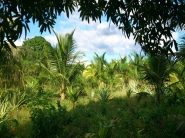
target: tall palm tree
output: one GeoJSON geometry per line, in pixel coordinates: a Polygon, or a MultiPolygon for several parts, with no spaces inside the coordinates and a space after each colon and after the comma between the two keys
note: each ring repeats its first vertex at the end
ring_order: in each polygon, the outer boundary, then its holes
{"type": "Polygon", "coordinates": [[[50,64],[48,68],[50,72],[56,79],[60,86],[60,94],[62,99],[64,99],[66,94],[67,88],[67,86],[71,84],[71,81],[75,79],[75,76],[77,76],[79,71],[76,71],[81,69],[80,67],[79,69],[79,64],[77,64],[77,59],[79,56],[79,52],[76,52],[76,46],[75,42],[73,38],[74,31],[73,30],[70,34],[66,34],[65,36],[55,33],[55,35],[57,39],[57,43],[56,47],[53,47],[50,56],[50,64]],[[72,78],[74,79],[71,79],[72,78]]]}

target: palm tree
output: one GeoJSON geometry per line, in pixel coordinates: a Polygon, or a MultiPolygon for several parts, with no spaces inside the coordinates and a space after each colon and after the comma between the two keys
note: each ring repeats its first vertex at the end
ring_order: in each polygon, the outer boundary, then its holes
{"type": "Polygon", "coordinates": [[[175,90],[174,94],[178,93],[179,92],[184,92],[185,88],[185,37],[183,37],[181,43],[179,45],[180,50],[177,52],[176,53],[175,64],[174,68],[173,73],[170,74],[170,77],[169,86],[173,88],[171,89],[175,88],[175,90]]]}
{"type": "Polygon", "coordinates": [[[105,74],[109,88],[110,88],[110,91],[113,91],[113,88],[117,88],[115,87],[118,86],[118,82],[119,82],[116,72],[118,67],[118,62],[114,60],[112,60],[109,64],[108,62],[105,68],[105,74]]]}
{"type": "Polygon", "coordinates": [[[64,99],[66,94],[68,84],[69,85],[71,85],[71,81],[74,80],[75,80],[75,78],[79,73],[82,68],[79,68],[80,64],[79,62],[77,65],[77,59],[79,56],[79,52],[76,52],[76,46],[75,42],[73,38],[74,31],[71,32],[73,33],[67,34],[65,36],[55,33],[55,35],[57,39],[57,43],[56,47],[52,47],[52,50],[50,56],[50,61],[48,69],[51,74],[55,79],[56,77],[57,82],[59,82],[60,88],[60,93],[61,99],[64,99]],[[71,79],[72,78],[74,79],[71,79]]]}
{"type": "Polygon", "coordinates": [[[148,58],[148,63],[142,66],[144,76],[145,80],[146,80],[150,83],[155,87],[156,97],[157,103],[159,104],[161,100],[161,97],[164,93],[165,83],[169,78],[169,76],[172,70],[172,67],[169,60],[168,59],[165,55],[149,55],[148,58]]]}
{"type": "Polygon", "coordinates": [[[183,37],[182,40],[181,44],[179,44],[180,49],[178,53],[177,54],[177,60],[181,62],[178,63],[179,65],[176,71],[177,71],[177,74],[179,74],[179,79],[180,77],[182,84],[183,82],[184,88],[185,86],[185,37],[183,37]]]}
{"type": "Polygon", "coordinates": [[[115,69],[117,78],[119,78],[119,81],[120,87],[122,91],[125,90],[125,86],[127,86],[129,78],[129,64],[127,62],[127,57],[125,57],[121,58],[121,59],[117,61],[117,65],[115,69]]]}
{"type": "Polygon", "coordinates": [[[105,59],[105,53],[101,54],[103,55],[97,55],[99,54],[95,53],[95,56],[93,61],[92,62],[87,68],[84,73],[84,77],[87,79],[89,79],[89,78],[94,82],[92,82],[93,87],[99,87],[97,88],[104,87],[104,84],[105,86],[107,79],[106,81],[105,71],[107,63],[107,61],[105,59]],[[94,80],[91,79],[94,78],[94,80]]]}
{"type": "Polygon", "coordinates": [[[144,64],[145,60],[144,61],[144,56],[135,52],[133,53],[132,54],[130,58],[130,66],[132,69],[131,68],[130,73],[133,77],[134,75],[134,78],[140,79],[141,77],[140,70],[139,72],[140,66],[142,66],[144,64]]]}

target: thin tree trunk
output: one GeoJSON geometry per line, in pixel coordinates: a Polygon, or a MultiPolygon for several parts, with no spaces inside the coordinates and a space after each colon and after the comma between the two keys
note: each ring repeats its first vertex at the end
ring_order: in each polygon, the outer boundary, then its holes
{"type": "Polygon", "coordinates": [[[157,99],[156,98],[157,102],[158,106],[161,102],[161,96],[162,92],[161,87],[163,87],[159,84],[158,86],[157,84],[156,91],[156,97],[157,99]]]}
{"type": "Polygon", "coordinates": [[[62,101],[63,99],[64,101],[66,92],[66,87],[64,83],[62,83],[60,91],[60,95],[62,101]]]}

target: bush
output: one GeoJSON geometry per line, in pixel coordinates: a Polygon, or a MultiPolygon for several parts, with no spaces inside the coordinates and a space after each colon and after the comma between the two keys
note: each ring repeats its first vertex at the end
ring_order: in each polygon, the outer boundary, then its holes
{"type": "Polygon", "coordinates": [[[75,106],[78,99],[80,95],[80,91],[77,90],[71,87],[70,86],[67,90],[67,96],[69,100],[73,103],[73,110],[75,106]]]}
{"type": "Polygon", "coordinates": [[[49,138],[61,137],[65,126],[68,122],[69,120],[66,115],[66,110],[59,105],[61,104],[58,104],[58,107],[56,107],[52,105],[41,108],[38,108],[32,109],[31,113],[31,117],[33,124],[33,137],[38,138],[42,137],[49,138]]]}
{"type": "Polygon", "coordinates": [[[100,89],[99,92],[99,98],[101,102],[105,103],[109,100],[110,96],[110,91],[108,89],[102,88],[104,89],[100,89]]]}
{"type": "Polygon", "coordinates": [[[16,134],[16,129],[19,124],[18,124],[17,120],[13,119],[8,119],[10,120],[5,119],[1,120],[3,119],[0,119],[0,137],[3,138],[14,138],[16,134]]]}

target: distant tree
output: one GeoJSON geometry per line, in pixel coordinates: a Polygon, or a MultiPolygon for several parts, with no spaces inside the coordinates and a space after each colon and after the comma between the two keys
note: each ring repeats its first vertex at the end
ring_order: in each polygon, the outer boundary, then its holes
{"type": "Polygon", "coordinates": [[[23,44],[21,48],[22,53],[22,57],[26,60],[35,62],[39,60],[40,61],[44,63],[44,61],[45,63],[48,57],[49,53],[49,52],[51,49],[51,44],[42,37],[41,36],[37,36],[31,39],[29,39],[23,42],[23,44]]]}
{"type": "Polygon", "coordinates": [[[36,37],[24,41],[22,46],[20,48],[20,52],[22,59],[22,63],[24,66],[24,71],[25,73],[30,75],[34,75],[38,76],[38,75],[41,70],[41,64],[48,66],[49,58],[49,52],[50,52],[52,48],[51,44],[42,37],[40,36],[36,36],[36,37]]]}
{"type": "Polygon", "coordinates": [[[103,15],[107,16],[107,21],[111,21],[129,37],[133,35],[136,42],[140,44],[144,51],[152,53],[168,54],[169,50],[172,54],[172,48],[174,45],[177,51],[177,42],[173,39],[172,33],[179,28],[182,30],[185,28],[185,0],[118,0],[57,0],[53,1],[47,0],[25,0],[27,1],[19,0],[0,0],[0,46],[10,50],[8,42],[15,47],[14,42],[21,36],[24,30],[25,36],[29,30],[29,22],[38,23],[41,33],[52,28],[58,15],[60,15],[64,12],[69,18],[69,14],[74,12],[76,7],[80,13],[81,19],[89,21],[91,20],[95,21],[100,20],[103,15]]]}
{"type": "Polygon", "coordinates": [[[5,50],[7,49],[2,48],[0,51],[0,79],[0,86],[2,89],[6,89],[13,88],[13,89],[18,88],[22,88],[24,84],[23,78],[23,74],[22,69],[23,67],[20,61],[20,55],[19,57],[17,49],[12,51],[14,52],[13,53],[9,51],[5,50]]]}
{"type": "Polygon", "coordinates": [[[106,59],[105,58],[105,53],[101,54],[103,55],[97,55],[99,54],[95,53],[94,61],[93,61],[92,65],[94,69],[95,73],[96,78],[97,76],[98,81],[106,83],[104,82],[106,81],[105,78],[105,70],[107,63],[106,59]]]}
{"type": "Polygon", "coordinates": [[[50,60],[49,54],[52,48],[51,44],[42,37],[40,36],[36,36],[36,37],[24,41],[22,46],[20,48],[19,46],[21,58],[22,67],[23,65],[24,78],[27,84],[32,83],[33,79],[34,80],[39,84],[40,91],[42,89],[44,83],[48,80],[48,76],[45,74],[43,69],[42,66],[44,66],[48,67],[49,63],[49,58],[50,60]]]}
{"type": "Polygon", "coordinates": [[[114,87],[116,87],[119,81],[117,78],[119,78],[117,76],[119,75],[115,74],[118,72],[116,72],[118,67],[118,62],[117,64],[116,60],[112,60],[111,62],[106,65],[105,72],[106,78],[108,85],[109,86],[111,91],[112,91],[114,87]]]}
{"type": "Polygon", "coordinates": [[[132,78],[131,74],[132,68],[131,70],[127,61],[127,57],[123,57],[125,58],[121,58],[118,62],[118,65],[117,72],[121,81],[122,85],[120,86],[124,87],[124,83],[126,85],[128,85],[129,82],[130,81],[128,80],[132,78]]]}
{"type": "Polygon", "coordinates": [[[92,87],[99,87],[97,88],[105,87],[105,84],[107,84],[107,80],[106,76],[107,77],[105,73],[106,72],[106,68],[107,62],[105,59],[105,53],[101,54],[103,55],[98,55],[96,52],[93,60],[92,63],[88,66],[84,72],[84,77],[89,81],[87,82],[91,82],[92,87]]]}
{"type": "Polygon", "coordinates": [[[141,75],[139,71],[140,66],[141,66],[146,62],[143,55],[139,54],[135,52],[131,54],[130,59],[130,68],[131,68],[133,69],[129,70],[131,75],[136,79],[137,77],[137,79],[141,78],[141,75]]]}

